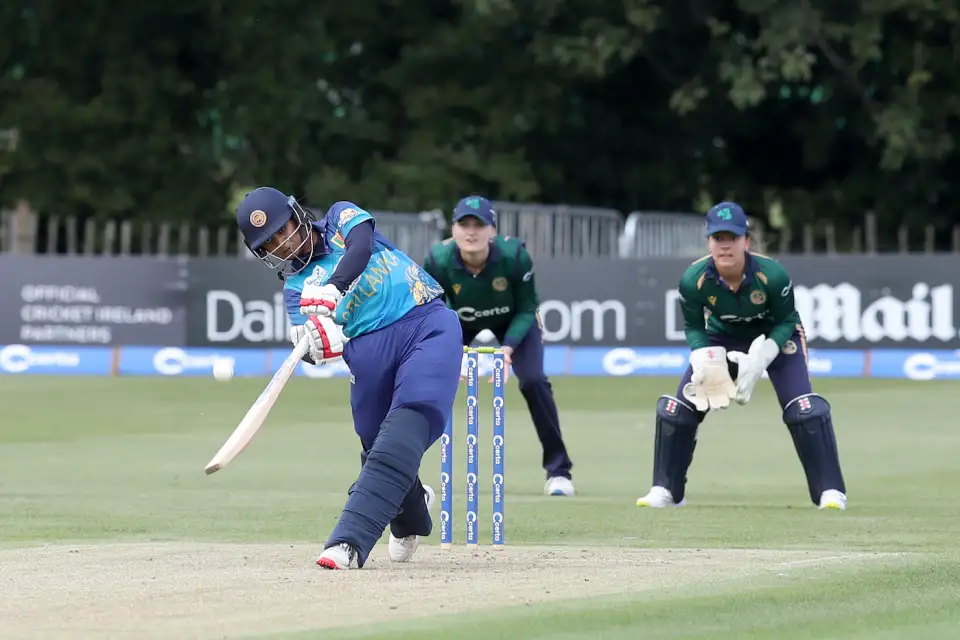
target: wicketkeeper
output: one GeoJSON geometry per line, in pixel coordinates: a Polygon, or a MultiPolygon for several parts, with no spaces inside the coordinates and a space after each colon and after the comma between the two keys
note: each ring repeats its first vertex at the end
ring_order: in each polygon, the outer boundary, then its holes
{"type": "Polygon", "coordinates": [[[846,489],[840,465],[830,406],[825,398],[813,392],[807,365],[807,345],[800,317],[795,308],[792,280],[784,267],[774,259],[749,252],[750,244],[747,216],[738,204],[723,201],[708,210],[706,226],[709,254],[693,263],[681,277],[679,288],[687,342],[691,350],[689,366],[674,396],[666,395],[659,399],[656,411],[653,488],[636,502],[639,507],[683,506],[686,483],[696,444],[698,428],[708,411],[728,408],[731,400],[746,405],[765,370],[771,380],[807,480],[810,500],[821,509],[846,509],[846,489]]]}
{"type": "Polygon", "coordinates": [[[543,449],[543,464],[547,478],[544,489],[545,495],[570,496],[575,494],[571,471],[573,465],[563,440],[552,387],[544,371],[544,349],[537,311],[539,305],[532,260],[521,239],[497,236],[496,214],[489,199],[473,196],[461,199],[454,209],[452,238],[432,247],[423,266],[440,284],[446,294],[448,304],[459,315],[463,333],[463,346],[469,346],[482,330],[491,330],[504,351],[506,364],[513,367],[543,449]]]}

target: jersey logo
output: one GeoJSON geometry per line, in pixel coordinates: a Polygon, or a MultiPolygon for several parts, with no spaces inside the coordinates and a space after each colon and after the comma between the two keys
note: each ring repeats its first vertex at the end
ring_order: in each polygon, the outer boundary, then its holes
{"type": "Polygon", "coordinates": [[[756,305],[761,305],[765,303],[766,299],[765,295],[762,291],[756,290],[750,293],[750,298],[751,302],[756,305]]]}
{"type": "Polygon", "coordinates": [[[708,296],[708,301],[710,305],[715,305],[717,300],[717,297],[715,296],[708,296]]]}
{"type": "Polygon", "coordinates": [[[442,295],[442,291],[424,281],[423,277],[424,273],[417,264],[409,266],[405,272],[405,277],[416,305],[422,305],[442,295]]]}
{"type": "Polygon", "coordinates": [[[720,321],[733,324],[750,323],[759,320],[761,320],[768,315],[768,310],[764,310],[753,316],[743,317],[735,315],[722,315],[718,317],[720,321]]]}
{"type": "Polygon", "coordinates": [[[506,290],[508,286],[507,280],[503,277],[498,277],[493,279],[492,284],[493,289],[497,291],[502,292],[506,290]]]}
{"type": "Polygon", "coordinates": [[[348,222],[360,214],[360,212],[353,208],[347,208],[341,212],[339,217],[338,226],[342,227],[348,222]]]}
{"type": "Polygon", "coordinates": [[[345,249],[345,243],[343,237],[339,231],[331,238],[330,243],[335,246],[341,249],[345,249]]]}
{"type": "Polygon", "coordinates": [[[316,265],[311,276],[303,282],[306,285],[322,286],[329,272],[320,265],[316,265]]]}
{"type": "Polygon", "coordinates": [[[461,320],[465,322],[472,322],[477,320],[481,320],[485,318],[494,318],[503,315],[509,315],[512,309],[508,306],[503,306],[490,309],[477,309],[473,307],[461,307],[456,311],[461,320]]]}
{"type": "Polygon", "coordinates": [[[454,284],[453,284],[452,288],[454,292],[455,296],[459,294],[462,287],[462,285],[458,283],[454,284]]]}
{"type": "Polygon", "coordinates": [[[782,348],[782,353],[788,355],[794,355],[797,351],[797,347],[796,343],[792,340],[787,340],[784,344],[782,348]]]}
{"type": "Polygon", "coordinates": [[[522,276],[522,280],[523,282],[527,282],[531,280],[533,276],[533,271],[532,269],[526,273],[522,276]]]}

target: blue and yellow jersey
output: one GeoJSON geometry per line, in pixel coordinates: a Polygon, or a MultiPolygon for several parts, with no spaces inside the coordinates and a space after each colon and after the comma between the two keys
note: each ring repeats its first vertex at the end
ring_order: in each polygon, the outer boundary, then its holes
{"type": "MultiPolygon", "coordinates": [[[[379,232],[375,231],[371,258],[360,276],[350,285],[336,309],[334,320],[343,327],[344,335],[351,338],[383,328],[399,320],[412,309],[442,296],[443,291],[439,284],[415,262],[397,248],[379,232]]],[[[303,324],[308,319],[299,312],[300,296],[305,284],[322,286],[327,283],[346,251],[345,239],[353,228],[365,221],[374,219],[371,214],[351,202],[341,201],[333,205],[322,220],[314,224],[324,240],[324,246],[316,248],[316,256],[307,267],[284,281],[284,296],[287,312],[293,325],[303,324]]]]}

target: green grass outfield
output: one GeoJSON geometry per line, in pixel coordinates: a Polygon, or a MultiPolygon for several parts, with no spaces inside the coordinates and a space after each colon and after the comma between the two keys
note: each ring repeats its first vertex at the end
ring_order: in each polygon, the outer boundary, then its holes
{"type": "MultiPolygon", "coordinates": [[[[815,380],[816,389],[831,401],[850,502],[847,512],[820,512],[810,504],[801,469],[768,382],[763,382],[750,405],[710,417],[701,430],[684,510],[641,510],[633,504],[650,486],[654,405],[659,394],[676,389],[673,378],[556,378],[554,383],[579,495],[571,499],[544,497],[539,444],[514,380],[509,381],[506,463],[506,551],[490,552],[490,386],[481,387],[481,550],[464,549],[462,394],[457,409],[455,512],[456,550],[439,553],[438,526],[410,565],[393,565],[385,558],[385,536],[363,571],[324,572],[312,565],[359,469],[359,446],[350,422],[347,381],[295,379],[287,388],[253,445],[227,468],[209,478],[201,471],[241,418],[267,380],[49,378],[0,376],[0,637],[115,637],[428,638],[453,635],[457,640],[499,638],[859,638],[946,638],[960,633],[960,420],[955,413],[956,381],[815,380]]],[[[423,479],[436,488],[440,457],[435,446],[424,459],[423,479]]]]}

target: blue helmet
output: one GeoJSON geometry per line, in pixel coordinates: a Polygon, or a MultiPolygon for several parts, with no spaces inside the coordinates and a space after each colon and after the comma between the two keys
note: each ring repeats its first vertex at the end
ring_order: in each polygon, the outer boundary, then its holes
{"type": "Polygon", "coordinates": [[[237,223],[246,245],[251,252],[272,269],[281,269],[281,274],[290,275],[304,269],[313,258],[316,241],[312,225],[315,220],[312,213],[300,206],[295,198],[271,187],[260,187],[246,194],[237,207],[237,223]],[[282,243],[270,253],[262,247],[281,232],[292,219],[297,224],[285,238],[278,238],[282,243]]]}

